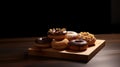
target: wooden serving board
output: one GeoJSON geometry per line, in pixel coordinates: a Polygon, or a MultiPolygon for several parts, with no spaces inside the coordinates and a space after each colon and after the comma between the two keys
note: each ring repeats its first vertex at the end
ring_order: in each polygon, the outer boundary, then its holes
{"type": "Polygon", "coordinates": [[[28,54],[34,56],[38,56],[49,57],[62,59],[71,60],[85,62],[87,62],[95,56],[105,45],[105,40],[99,40],[97,39],[95,43],[95,46],[88,47],[87,50],[86,50],[82,52],[72,52],[65,50],[63,50],[59,51],[61,50],[56,50],[51,48],[43,49],[37,49],[33,47],[29,48],[28,49],[28,54]]]}

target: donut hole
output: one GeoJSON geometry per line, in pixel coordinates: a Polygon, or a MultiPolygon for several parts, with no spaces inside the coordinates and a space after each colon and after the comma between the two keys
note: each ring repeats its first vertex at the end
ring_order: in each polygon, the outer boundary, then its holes
{"type": "Polygon", "coordinates": [[[76,40],[75,42],[84,42],[82,41],[76,40]]]}

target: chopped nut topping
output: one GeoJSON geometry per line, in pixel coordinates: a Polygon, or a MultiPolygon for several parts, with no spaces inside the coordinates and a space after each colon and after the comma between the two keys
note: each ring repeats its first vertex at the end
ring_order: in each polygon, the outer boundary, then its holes
{"type": "Polygon", "coordinates": [[[52,35],[57,34],[57,35],[60,34],[66,34],[67,32],[66,33],[66,28],[52,28],[54,29],[49,29],[48,34],[54,34],[52,35]]]}

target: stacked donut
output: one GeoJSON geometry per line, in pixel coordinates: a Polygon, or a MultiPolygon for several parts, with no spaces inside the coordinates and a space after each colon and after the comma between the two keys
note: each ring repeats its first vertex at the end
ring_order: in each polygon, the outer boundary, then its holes
{"type": "Polygon", "coordinates": [[[94,44],[96,40],[95,36],[92,34],[88,32],[82,32],[78,33],[74,31],[67,31],[66,28],[52,28],[54,29],[49,29],[47,33],[47,36],[45,37],[41,37],[35,40],[35,45],[36,47],[45,48],[52,48],[58,50],[66,50],[79,51],[83,51],[88,50],[86,49],[90,46],[94,46],[96,44],[94,44]]]}
{"type": "Polygon", "coordinates": [[[48,33],[48,37],[52,39],[53,39],[51,43],[51,46],[53,49],[62,50],[66,49],[68,47],[68,43],[69,41],[66,37],[67,33],[66,28],[52,28],[54,29],[49,29],[48,33]]]}

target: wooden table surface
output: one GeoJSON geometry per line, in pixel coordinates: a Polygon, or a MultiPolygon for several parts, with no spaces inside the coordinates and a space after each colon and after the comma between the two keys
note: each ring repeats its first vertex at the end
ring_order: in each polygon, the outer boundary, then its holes
{"type": "Polygon", "coordinates": [[[0,39],[0,67],[119,67],[120,65],[120,34],[97,34],[95,35],[97,39],[102,39],[106,40],[106,44],[105,47],[100,50],[89,62],[85,63],[78,62],[66,60],[52,58],[40,57],[33,57],[28,55],[27,50],[27,49],[33,45],[35,39],[39,37],[35,37],[19,38],[8,38],[0,39]]]}

